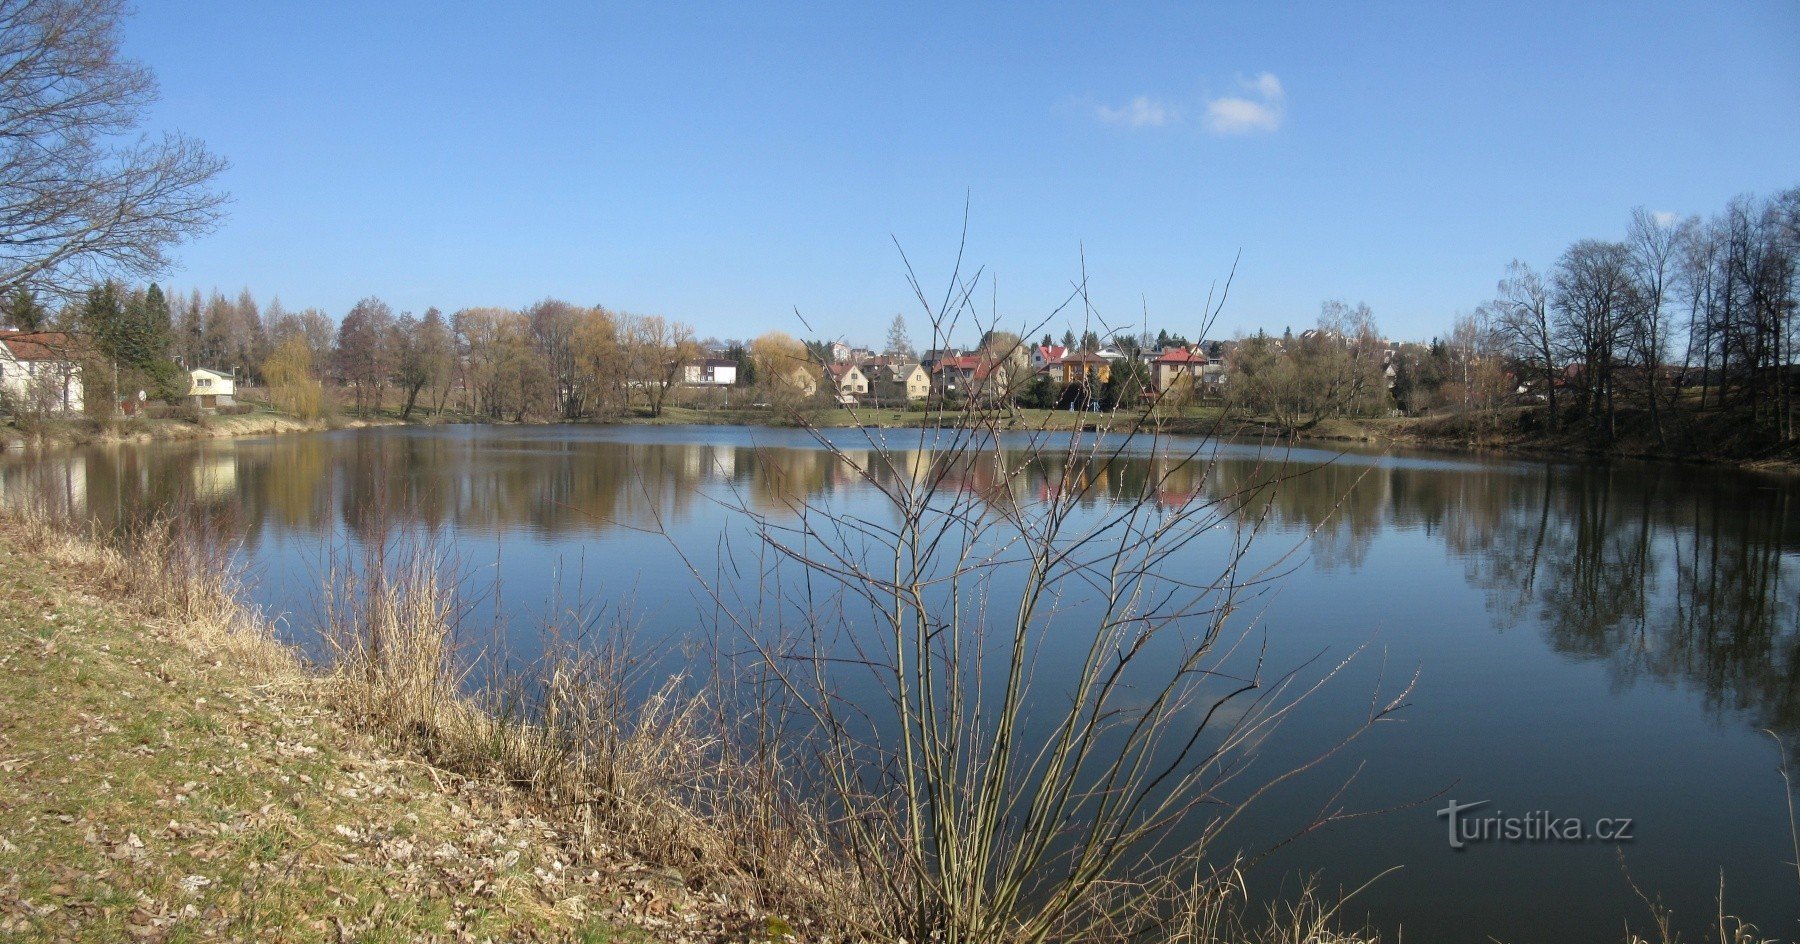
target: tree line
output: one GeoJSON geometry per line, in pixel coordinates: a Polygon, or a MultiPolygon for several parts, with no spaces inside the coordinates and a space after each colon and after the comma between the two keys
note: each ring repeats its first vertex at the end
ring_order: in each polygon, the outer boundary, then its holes
{"type": "Polygon", "coordinates": [[[1513,366],[1524,387],[1544,403],[1544,418],[1551,428],[1570,428],[1607,442],[1634,433],[1662,445],[1724,424],[1770,443],[1794,441],[1795,346],[1800,330],[1800,187],[1765,198],[1742,195],[1713,216],[1680,218],[1636,209],[1621,240],[1583,239],[1571,244],[1545,272],[1515,260],[1498,283],[1496,295],[1469,317],[1468,331],[1484,349],[1513,366]]]}

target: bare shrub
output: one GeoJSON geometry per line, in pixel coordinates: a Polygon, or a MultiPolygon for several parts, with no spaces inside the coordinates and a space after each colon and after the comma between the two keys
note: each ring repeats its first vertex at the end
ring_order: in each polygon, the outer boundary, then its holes
{"type": "MultiPolygon", "coordinates": [[[[731,566],[762,575],[753,593],[713,584],[714,601],[809,733],[811,788],[831,802],[833,836],[879,893],[882,910],[868,917],[875,936],[949,942],[1107,941],[1168,936],[1183,911],[1230,897],[1214,843],[1256,800],[1318,765],[1402,707],[1412,686],[1374,699],[1348,731],[1297,767],[1251,775],[1251,762],[1275,728],[1349,660],[1305,677],[1266,666],[1241,611],[1249,594],[1284,571],[1286,556],[1250,565],[1280,468],[1241,489],[1162,502],[1171,482],[1209,479],[1205,444],[1163,442],[1151,415],[1115,424],[1120,434],[1027,431],[1008,444],[1009,411],[973,402],[943,413],[939,427],[896,436],[862,425],[847,439],[815,430],[817,440],[872,497],[875,508],[839,509],[826,498],[792,497],[778,514],[737,506],[760,537],[759,551],[731,566]],[[1161,457],[1154,472],[1128,489],[1104,491],[1123,471],[1125,454],[1144,448],[1161,457]],[[1205,540],[1219,542],[1219,556],[1194,574],[1174,555],[1205,540]],[[1031,465],[1049,465],[1049,493],[1032,497],[1024,487],[1031,465]],[[1076,639],[1074,663],[1052,668],[1055,639],[1076,639]]],[[[913,283],[941,348],[958,321],[978,321],[970,302],[975,282],[957,272],[937,306],[913,283]]],[[[1332,804],[1293,831],[1301,834],[1351,814],[1332,804]]],[[[1079,283],[1075,295],[1089,321],[1097,319],[1079,283]]]]}
{"type": "Polygon", "coordinates": [[[715,691],[680,674],[663,679],[645,696],[633,696],[640,679],[625,627],[572,613],[545,628],[543,654],[526,665],[502,665],[503,657],[460,644],[465,607],[458,583],[447,575],[447,555],[428,543],[399,547],[378,536],[366,542],[362,558],[333,566],[324,610],[332,700],[357,724],[399,739],[445,769],[468,776],[508,781],[572,827],[587,849],[612,848],[682,874],[689,885],[793,917],[816,930],[868,909],[867,895],[833,847],[815,809],[797,798],[794,785],[770,774],[776,765],[748,761],[726,735],[715,691]],[[485,662],[493,669],[483,677],[472,670],[485,662]]]}

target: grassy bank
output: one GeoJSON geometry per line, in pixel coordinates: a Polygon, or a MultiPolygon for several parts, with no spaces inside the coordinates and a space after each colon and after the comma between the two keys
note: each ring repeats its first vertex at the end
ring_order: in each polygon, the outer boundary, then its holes
{"type": "Polygon", "coordinates": [[[273,638],[259,615],[239,604],[215,554],[182,548],[167,527],[121,551],[39,522],[6,519],[0,530],[0,742],[0,938],[28,940],[571,940],[761,940],[786,927],[738,902],[696,893],[679,874],[631,855],[619,837],[585,835],[574,820],[495,765],[492,740],[510,734],[501,724],[468,724],[468,706],[449,698],[433,711],[437,735],[448,737],[447,715],[464,717],[464,740],[442,746],[469,756],[450,766],[406,747],[396,728],[429,720],[392,714],[419,676],[372,678],[367,663],[348,674],[314,671],[273,638]],[[164,555],[154,567],[138,555],[164,555]]]}
{"type": "Polygon", "coordinates": [[[15,426],[0,427],[0,452],[88,445],[196,440],[275,435],[340,428],[397,425],[398,421],[379,417],[302,419],[260,408],[254,412],[238,415],[208,415],[197,420],[141,417],[103,421],[89,418],[53,419],[22,429],[15,426]]]}

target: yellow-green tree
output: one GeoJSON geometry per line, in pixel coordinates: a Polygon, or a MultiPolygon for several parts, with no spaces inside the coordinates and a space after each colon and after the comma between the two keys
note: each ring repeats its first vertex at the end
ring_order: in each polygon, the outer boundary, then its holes
{"type": "Polygon", "coordinates": [[[322,385],[313,368],[311,348],[304,337],[295,335],[288,337],[279,343],[262,365],[262,373],[269,386],[271,399],[278,410],[303,419],[315,419],[323,415],[324,398],[322,385]]]}

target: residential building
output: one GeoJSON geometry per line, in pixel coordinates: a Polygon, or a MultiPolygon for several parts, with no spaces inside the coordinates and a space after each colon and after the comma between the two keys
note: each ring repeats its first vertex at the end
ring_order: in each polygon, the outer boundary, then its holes
{"type": "Polygon", "coordinates": [[[214,408],[234,405],[235,381],[232,375],[228,372],[205,368],[195,368],[190,370],[190,388],[186,396],[196,405],[203,408],[214,408]]]}
{"type": "Polygon", "coordinates": [[[1034,372],[1042,372],[1058,367],[1068,352],[1066,347],[1059,345],[1049,345],[1040,344],[1032,346],[1030,353],[1030,365],[1034,372]]]}
{"type": "Polygon", "coordinates": [[[734,386],[737,382],[738,364],[735,360],[719,357],[708,357],[686,363],[683,368],[683,383],[690,386],[715,387],[725,387],[734,386]]]}
{"type": "Polygon", "coordinates": [[[1065,355],[1061,360],[1061,380],[1064,385],[1081,382],[1092,384],[1104,384],[1110,380],[1111,360],[1099,353],[1091,352],[1078,352],[1065,355]]]}
{"type": "Polygon", "coordinates": [[[1006,364],[976,355],[962,355],[939,359],[931,370],[931,388],[939,396],[957,396],[971,399],[1001,395],[1008,389],[1010,378],[1006,364]]]}
{"type": "Polygon", "coordinates": [[[1159,392],[1165,392],[1182,376],[1188,377],[1197,385],[1202,370],[1208,363],[1207,355],[1181,347],[1164,348],[1150,361],[1152,386],[1159,392]]]}
{"type": "Polygon", "coordinates": [[[856,364],[833,363],[825,366],[826,377],[832,385],[835,392],[841,402],[855,402],[856,398],[867,395],[870,391],[869,379],[856,364]]]}
{"type": "Polygon", "coordinates": [[[794,392],[808,398],[815,396],[818,390],[815,369],[809,366],[796,364],[788,373],[786,379],[788,387],[794,392]]]}
{"type": "Polygon", "coordinates": [[[902,360],[897,362],[867,364],[862,367],[864,373],[869,379],[871,391],[880,401],[894,403],[922,400],[929,396],[931,388],[931,377],[920,364],[902,360]]]}
{"type": "Polygon", "coordinates": [[[24,406],[56,412],[80,412],[84,405],[81,366],[75,339],[63,332],[29,332],[6,330],[0,332],[0,391],[15,409],[24,406]]]}

